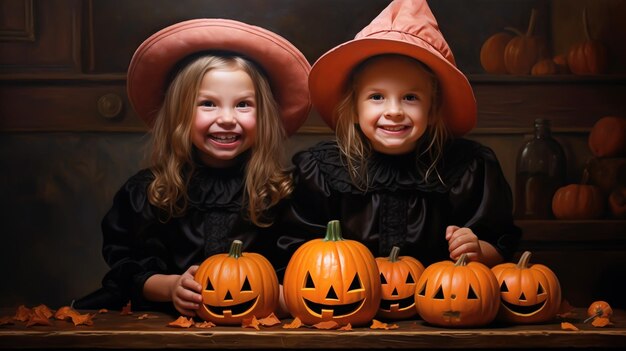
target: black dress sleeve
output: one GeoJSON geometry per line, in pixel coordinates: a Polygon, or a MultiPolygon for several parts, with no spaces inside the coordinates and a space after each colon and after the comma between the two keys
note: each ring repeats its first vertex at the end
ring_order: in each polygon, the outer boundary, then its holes
{"type": "MultiPolygon", "coordinates": [[[[496,156],[490,148],[477,144],[473,144],[478,146],[476,156],[467,166],[465,171],[454,183],[450,188],[448,193],[452,211],[452,224],[462,227],[468,227],[482,240],[488,242],[496,248],[505,260],[509,260],[517,248],[522,231],[514,225],[512,211],[512,195],[510,187],[504,176],[496,156]]],[[[457,154],[461,155],[464,152],[457,148],[457,154]]]]}

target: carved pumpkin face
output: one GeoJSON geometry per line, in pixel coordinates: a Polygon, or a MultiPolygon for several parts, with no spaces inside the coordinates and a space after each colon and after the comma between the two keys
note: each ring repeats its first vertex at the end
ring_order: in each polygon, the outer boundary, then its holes
{"type": "Polygon", "coordinates": [[[416,304],[418,312],[423,319],[430,324],[447,327],[470,327],[488,324],[495,319],[499,306],[499,292],[496,278],[488,267],[478,262],[467,262],[467,257],[464,253],[456,263],[449,261],[438,262],[428,266],[419,279],[415,296],[416,304]]]}
{"type": "Polygon", "coordinates": [[[342,239],[338,221],[331,221],[328,225],[327,233],[325,239],[316,239],[305,243],[293,254],[286,269],[283,286],[286,304],[291,314],[301,320],[304,324],[311,325],[324,321],[332,320],[341,325],[349,324],[358,325],[370,322],[376,313],[380,298],[380,281],[374,257],[364,245],[355,241],[342,239]]]}
{"type": "Polygon", "coordinates": [[[522,254],[519,263],[503,263],[492,268],[500,286],[500,292],[501,304],[498,319],[503,321],[515,323],[537,323],[549,321],[555,318],[561,303],[561,291],[559,282],[556,276],[548,267],[538,264],[528,265],[531,253],[527,251],[522,254]]]}
{"type": "Polygon", "coordinates": [[[195,275],[195,280],[201,284],[203,288],[202,295],[203,303],[197,311],[199,317],[217,324],[240,324],[244,318],[254,316],[264,318],[274,311],[278,305],[279,291],[278,280],[274,270],[269,261],[259,254],[242,252],[242,242],[236,239],[231,246],[229,254],[217,254],[206,259],[200,266],[195,275]]]}
{"type": "Polygon", "coordinates": [[[415,293],[417,282],[424,270],[424,266],[415,258],[407,256],[398,256],[400,248],[394,246],[389,257],[379,257],[375,259],[379,269],[382,291],[381,302],[376,316],[380,318],[389,319],[406,319],[417,315],[417,310],[415,306],[415,293]]]}

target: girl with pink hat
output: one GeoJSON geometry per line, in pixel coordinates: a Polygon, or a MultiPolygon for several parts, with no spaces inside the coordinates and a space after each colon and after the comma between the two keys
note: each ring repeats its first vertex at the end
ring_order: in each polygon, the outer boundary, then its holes
{"type": "Polygon", "coordinates": [[[232,20],[214,19],[196,19],[172,25],[152,35],[139,46],[130,62],[127,84],[130,102],[140,118],[151,128],[152,155],[149,167],[132,176],[115,195],[113,205],[102,221],[104,258],[110,269],[102,281],[104,287],[73,303],[75,308],[120,308],[130,300],[134,309],[162,309],[192,317],[202,301],[200,284],[194,281],[194,273],[205,258],[220,253],[226,253],[234,239],[242,240],[244,251],[261,253],[278,266],[286,255],[278,251],[268,227],[272,222],[280,201],[293,190],[290,174],[282,166],[283,141],[300,127],[308,115],[310,104],[307,82],[310,65],[301,52],[285,39],[265,29],[232,20]]]}
{"type": "Polygon", "coordinates": [[[477,109],[472,89],[465,75],[457,69],[451,52],[425,0],[395,0],[352,40],[333,48],[316,61],[309,76],[309,85],[313,105],[323,119],[336,132],[336,141],[323,142],[294,156],[296,189],[293,194],[291,213],[285,220],[298,228],[289,231],[320,236],[329,220],[340,219],[344,238],[361,241],[377,256],[388,256],[393,246],[399,246],[402,253],[416,257],[425,264],[447,259],[456,259],[463,253],[490,266],[509,258],[515,251],[521,232],[513,223],[511,191],[495,155],[489,148],[461,137],[475,126],[477,109]]]}

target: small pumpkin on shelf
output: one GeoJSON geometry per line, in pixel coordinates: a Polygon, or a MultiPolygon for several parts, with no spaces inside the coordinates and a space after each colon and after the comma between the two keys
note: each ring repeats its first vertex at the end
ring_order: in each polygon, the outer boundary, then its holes
{"type": "Polygon", "coordinates": [[[604,116],[595,122],[590,132],[588,139],[588,144],[590,149],[594,156],[599,157],[619,157],[626,156],[626,117],[616,116],[604,116]]]}
{"type": "Polygon", "coordinates": [[[513,35],[507,32],[500,32],[493,35],[486,40],[481,47],[480,54],[480,61],[483,68],[487,73],[496,74],[506,74],[507,72],[504,61],[504,53],[506,45],[513,39],[513,35]]]}
{"type": "Polygon", "coordinates": [[[509,74],[524,75],[528,75],[534,65],[545,53],[545,47],[543,41],[538,37],[533,35],[536,21],[537,11],[532,8],[528,27],[526,33],[522,33],[514,29],[510,29],[517,31],[517,35],[509,41],[505,47],[504,56],[504,61],[506,70],[509,74]]]}
{"type": "Polygon", "coordinates": [[[542,59],[538,61],[532,67],[531,71],[531,75],[535,76],[552,75],[557,74],[557,67],[553,59],[547,58],[546,59],[542,59]]]}
{"type": "Polygon", "coordinates": [[[552,202],[552,209],[554,214],[557,219],[568,220],[576,220],[595,219],[599,218],[604,214],[606,197],[598,186],[587,184],[588,178],[588,171],[585,169],[583,173],[583,179],[581,184],[570,184],[560,188],[555,192],[552,202]]]}
{"type": "Polygon", "coordinates": [[[588,17],[586,7],[583,11],[583,26],[585,38],[583,41],[576,43],[570,47],[567,58],[568,60],[568,65],[572,73],[579,75],[586,75],[601,74],[606,72],[608,64],[608,57],[607,48],[600,41],[592,39],[590,34],[588,17]]]}

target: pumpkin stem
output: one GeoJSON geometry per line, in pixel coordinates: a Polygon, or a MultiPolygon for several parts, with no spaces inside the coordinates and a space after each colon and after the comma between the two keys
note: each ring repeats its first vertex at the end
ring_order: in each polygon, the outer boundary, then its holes
{"type": "Polygon", "coordinates": [[[531,11],[531,13],[529,23],[527,30],[526,35],[530,37],[534,31],[536,21],[537,11],[534,7],[531,11]]]}
{"type": "Polygon", "coordinates": [[[529,262],[531,256],[531,252],[529,251],[524,251],[520,259],[517,264],[517,268],[520,269],[524,269],[528,268],[529,262]]]}
{"type": "Polygon", "coordinates": [[[398,259],[400,248],[396,246],[393,246],[393,247],[388,258],[389,261],[392,262],[397,262],[398,260],[398,259]]]}
{"type": "Polygon", "coordinates": [[[229,257],[240,258],[242,255],[242,248],[243,244],[241,240],[234,240],[231,245],[229,252],[229,257]]]}
{"type": "Polygon", "coordinates": [[[457,266],[466,266],[469,260],[467,254],[465,253],[463,253],[456,262],[455,264],[455,268],[457,266]]]}
{"type": "Polygon", "coordinates": [[[324,241],[342,241],[343,239],[340,224],[338,220],[332,220],[328,222],[327,227],[326,235],[324,239],[324,241]]]}
{"type": "Polygon", "coordinates": [[[583,10],[583,26],[585,37],[587,41],[591,41],[592,40],[590,34],[588,22],[587,8],[586,6],[583,10]]]}
{"type": "Polygon", "coordinates": [[[583,172],[581,180],[581,184],[586,185],[589,183],[589,176],[590,178],[589,172],[587,167],[586,166],[583,170],[583,172]]]}
{"type": "Polygon", "coordinates": [[[523,36],[523,34],[519,29],[512,27],[508,27],[508,26],[504,28],[504,29],[512,32],[518,36],[523,36]]]}

